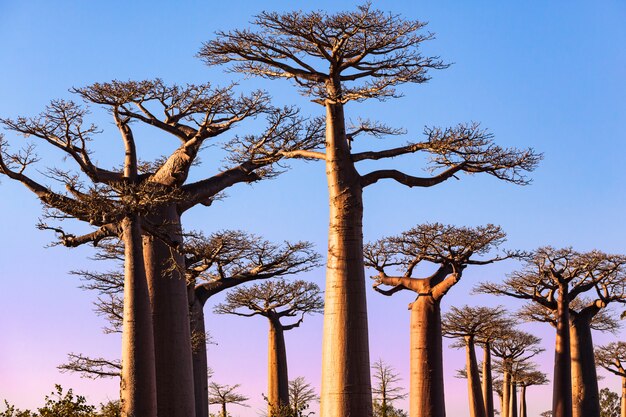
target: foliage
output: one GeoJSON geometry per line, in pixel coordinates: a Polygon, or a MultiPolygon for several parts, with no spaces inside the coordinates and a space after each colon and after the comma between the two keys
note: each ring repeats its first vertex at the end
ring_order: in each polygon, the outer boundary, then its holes
{"type": "Polygon", "coordinates": [[[388,404],[383,408],[382,403],[374,399],[373,404],[373,417],[408,417],[408,413],[406,411],[396,408],[392,405],[388,404]]]}
{"type": "Polygon", "coordinates": [[[96,407],[88,404],[86,398],[80,395],[74,395],[72,388],[64,393],[62,386],[57,384],[54,391],[45,397],[45,404],[35,412],[28,410],[19,410],[15,406],[10,404],[5,400],[4,403],[6,409],[0,413],[0,417],[121,417],[120,401],[111,401],[101,405],[97,412],[96,407]]]}
{"type": "Polygon", "coordinates": [[[600,389],[600,409],[601,407],[600,417],[620,417],[620,399],[618,394],[614,392],[607,388],[600,389]]]}

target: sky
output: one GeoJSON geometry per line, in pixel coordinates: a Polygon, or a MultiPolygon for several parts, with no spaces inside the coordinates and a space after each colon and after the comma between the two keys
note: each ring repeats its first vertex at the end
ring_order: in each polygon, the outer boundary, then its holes
{"type": "MultiPolygon", "coordinates": [[[[498,145],[533,148],[545,155],[526,188],[505,183],[486,175],[463,176],[430,189],[408,189],[390,182],[380,182],[365,191],[364,235],[366,242],[401,232],[425,221],[464,225],[499,224],[509,235],[505,248],[529,250],[543,245],[626,254],[625,185],[626,57],[626,4],[620,1],[580,2],[413,1],[377,0],[375,7],[429,23],[426,29],[437,34],[422,50],[452,64],[449,69],[433,72],[430,83],[401,87],[404,98],[346,106],[348,119],[368,118],[406,129],[406,137],[379,140],[363,139],[359,148],[393,146],[420,138],[425,126],[449,126],[475,120],[494,134],[498,145]]],[[[313,10],[352,10],[358,3],[344,0],[308,2],[270,1],[211,2],[189,1],[20,1],[0,0],[0,118],[39,114],[51,99],[72,97],[67,89],[112,80],[163,78],[167,83],[212,83],[219,86],[238,80],[238,92],[266,89],[278,105],[298,104],[306,115],[319,116],[323,109],[297,94],[290,82],[244,79],[215,67],[209,68],[195,57],[203,42],[212,38],[215,31],[246,27],[253,16],[262,11],[313,10]]],[[[105,323],[91,311],[95,295],[80,290],[71,270],[108,268],[91,260],[93,249],[49,247],[54,235],[34,229],[42,209],[33,194],[5,178],[0,179],[0,282],[0,396],[22,408],[36,408],[57,382],[96,403],[117,397],[117,381],[87,380],[56,370],[69,352],[81,352],[92,356],[119,357],[120,337],[101,334],[105,323]]],[[[185,227],[209,233],[224,229],[242,229],[274,241],[310,240],[325,254],[328,211],[323,164],[292,162],[290,171],[270,181],[233,187],[226,198],[210,207],[194,208],[183,219],[185,227]]],[[[241,391],[250,397],[250,408],[233,407],[233,413],[242,417],[256,416],[263,407],[262,393],[266,391],[266,324],[263,319],[212,315],[210,307],[223,299],[217,296],[207,308],[207,326],[217,344],[209,346],[209,363],[219,384],[241,384],[241,391]]],[[[388,298],[368,292],[371,359],[389,362],[408,385],[409,293],[388,298]]],[[[319,389],[322,319],[317,315],[286,335],[291,379],[301,375],[319,389]]],[[[470,294],[475,283],[485,280],[499,281],[520,265],[505,263],[467,269],[461,282],[443,299],[443,311],[454,305],[504,305],[514,311],[520,304],[500,298],[470,294]]],[[[464,352],[448,349],[444,352],[448,416],[468,416],[465,381],[454,378],[455,370],[463,366],[464,352]]],[[[94,156],[105,166],[119,165],[121,143],[106,113],[93,106],[93,120],[105,131],[94,144],[94,156]]],[[[177,144],[147,129],[138,140],[139,153],[147,159],[172,150],[177,144]]],[[[521,328],[541,336],[546,352],[538,357],[542,371],[551,374],[554,336],[548,325],[522,324],[521,328]]],[[[209,147],[202,155],[203,164],[194,170],[194,178],[215,174],[223,164],[217,147],[209,147]]],[[[534,387],[529,390],[531,417],[550,408],[550,387],[534,387]]],[[[380,164],[423,176],[423,160],[407,157],[380,164]]],[[[39,146],[40,167],[65,164],[54,151],[39,146]]],[[[620,381],[601,371],[601,385],[618,391],[620,381]]],[[[324,286],[324,270],[319,269],[301,276],[324,286]]],[[[625,334],[594,334],[597,343],[607,343],[625,334]]],[[[250,133],[258,123],[240,127],[235,133],[250,133]]],[[[8,131],[6,136],[12,143],[23,140],[8,131]]]]}

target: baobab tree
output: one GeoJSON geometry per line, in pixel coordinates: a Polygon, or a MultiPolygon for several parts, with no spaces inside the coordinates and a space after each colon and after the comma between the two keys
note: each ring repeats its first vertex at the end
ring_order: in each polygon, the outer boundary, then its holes
{"type": "MultiPolygon", "coordinates": [[[[594,348],[591,330],[606,332],[616,332],[619,328],[619,323],[611,314],[607,307],[610,302],[617,300],[602,296],[606,301],[580,296],[570,301],[570,337],[572,385],[573,413],[575,417],[582,417],[587,415],[596,416],[600,414],[598,382],[594,358],[590,354],[594,348]]],[[[536,303],[531,303],[525,305],[518,313],[519,317],[527,321],[545,322],[556,328],[557,320],[556,311],[536,303]]],[[[618,296],[615,290],[615,286],[608,286],[604,289],[613,296],[618,296]]],[[[623,287],[620,292],[624,291],[623,287]]]]}
{"type": "Polygon", "coordinates": [[[401,96],[395,88],[406,83],[421,84],[429,80],[428,70],[448,67],[437,57],[424,56],[419,49],[422,43],[434,38],[432,34],[423,32],[424,23],[373,9],[368,2],[354,10],[330,15],[324,12],[262,12],[254,18],[252,29],[218,32],[216,38],[204,44],[198,55],[209,65],[230,64],[231,71],[273,79],[291,79],[306,98],[325,107],[326,137],[324,146],[314,150],[284,152],[284,156],[325,161],[330,212],[322,361],[321,417],[356,416],[371,417],[372,411],[364,267],[362,259],[363,240],[362,235],[363,189],[387,178],[409,187],[429,187],[443,182],[460,172],[476,173],[485,172],[503,180],[518,184],[529,183],[523,173],[534,169],[540,158],[534,151],[498,147],[494,144],[492,135],[477,124],[462,124],[449,128],[427,128],[425,140],[381,151],[353,152],[352,143],[359,135],[370,134],[378,137],[399,134],[403,131],[376,122],[364,121],[351,128],[347,126],[344,108],[348,103],[374,99],[383,100],[401,96]],[[435,175],[426,178],[418,177],[393,169],[383,169],[361,174],[356,167],[357,162],[386,159],[414,153],[424,153],[430,156],[435,175]]]}
{"type": "Polygon", "coordinates": [[[188,285],[193,289],[190,293],[192,335],[196,335],[200,340],[193,352],[196,417],[208,417],[207,386],[207,359],[206,344],[202,339],[206,332],[205,327],[204,306],[209,298],[225,290],[250,281],[286,276],[308,271],[319,265],[319,256],[312,248],[312,244],[308,242],[285,242],[279,245],[241,231],[222,231],[211,235],[207,238],[197,234],[187,239],[185,260],[188,285]]]}
{"type": "Polygon", "coordinates": [[[626,417],[626,342],[620,342],[614,342],[604,346],[596,347],[595,354],[597,364],[606,370],[620,377],[622,386],[621,395],[621,417],[626,417]]]}
{"type": "Polygon", "coordinates": [[[231,314],[246,317],[259,315],[267,318],[269,325],[268,352],[268,416],[275,416],[283,409],[289,407],[289,391],[286,347],[284,337],[284,332],[300,326],[306,314],[321,313],[323,309],[323,302],[320,289],[315,283],[299,280],[290,282],[281,279],[273,281],[268,281],[245,288],[237,288],[228,293],[224,302],[215,306],[214,312],[218,314],[231,314]],[[282,323],[280,319],[298,317],[298,320],[289,324],[282,323]]]}
{"type": "Polygon", "coordinates": [[[213,382],[208,385],[209,393],[209,404],[219,404],[221,409],[220,412],[216,417],[228,417],[227,408],[228,403],[245,407],[250,407],[245,403],[250,399],[246,396],[235,391],[240,387],[240,383],[232,386],[223,385],[213,382]]]}
{"type": "MultiPolygon", "coordinates": [[[[190,315],[193,361],[196,417],[208,417],[208,364],[207,359],[205,319],[203,308],[209,298],[225,290],[250,281],[284,276],[307,271],[319,265],[319,256],[312,248],[312,244],[308,242],[285,242],[281,244],[272,243],[259,236],[236,230],[224,230],[207,236],[197,232],[185,233],[184,241],[185,274],[189,289],[190,315]]],[[[95,291],[100,295],[96,303],[96,312],[108,319],[109,325],[104,331],[109,332],[121,331],[121,318],[119,313],[122,309],[123,274],[115,270],[102,273],[86,271],[75,271],[71,273],[81,277],[83,289],[95,291]]],[[[100,359],[94,359],[80,355],[71,355],[69,363],[63,365],[59,368],[98,375],[100,359]]],[[[123,261],[123,249],[118,242],[100,243],[95,259],[106,260],[123,261]]]]}
{"type": "MultiPolygon", "coordinates": [[[[486,345],[490,343],[480,338],[484,336],[491,336],[497,332],[512,325],[511,320],[506,317],[507,312],[501,307],[492,308],[486,307],[471,307],[467,305],[461,308],[453,307],[443,316],[442,327],[442,336],[460,340],[453,347],[463,347],[466,351],[466,373],[468,381],[468,392],[470,417],[482,417],[493,416],[493,399],[492,388],[487,392],[483,393],[481,389],[481,382],[475,348],[477,342],[483,340],[486,345]],[[489,414],[487,405],[490,401],[489,414]]],[[[487,365],[483,370],[483,380],[491,382],[491,362],[490,353],[484,357],[483,364],[487,365]]],[[[490,350],[489,346],[485,346],[485,351],[490,350]]],[[[492,336],[486,339],[492,340],[492,336]]]]}
{"type": "Polygon", "coordinates": [[[57,192],[27,174],[27,168],[37,161],[32,145],[19,152],[10,151],[5,140],[0,141],[1,151],[0,172],[6,176],[22,183],[37,196],[55,219],[69,217],[86,222],[96,228],[93,232],[77,237],[57,227],[41,226],[58,232],[62,244],[71,247],[116,236],[124,239],[127,290],[123,296],[132,298],[123,305],[129,312],[124,318],[130,327],[126,333],[131,339],[123,350],[123,355],[138,349],[134,359],[123,358],[125,371],[135,375],[122,384],[122,392],[138,389],[143,392],[132,396],[142,403],[142,416],[151,416],[156,399],[151,387],[155,384],[159,415],[187,417],[194,414],[193,379],[186,282],[182,273],[184,266],[179,248],[182,244],[180,217],[186,210],[200,204],[207,205],[223,190],[237,183],[253,182],[276,173],[270,166],[283,157],[281,152],[314,146],[319,139],[319,123],[309,123],[298,117],[294,109],[269,107],[267,96],[262,92],[236,97],[232,88],[214,88],[209,84],[178,86],[169,86],[157,80],[99,83],[71,90],[88,103],[100,105],[110,112],[121,135],[125,151],[123,168],[105,169],[95,163],[88,145],[100,132],[96,126],[85,121],[89,109],[72,101],[54,100],[40,116],[0,120],[7,129],[37,139],[54,147],[77,166],[77,172],[50,169],[47,175],[67,188],[57,192]],[[244,119],[261,114],[267,115],[268,125],[265,133],[232,139],[226,146],[229,151],[228,166],[219,173],[187,184],[188,174],[205,142],[220,135],[244,119]],[[177,138],[179,147],[168,156],[151,163],[140,163],[133,125],[136,121],[177,138]],[[156,383],[150,383],[151,373],[156,373],[156,383]],[[133,341],[137,336],[143,341],[137,343],[133,341]],[[135,383],[139,377],[146,383],[135,383]]]}
{"type": "Polygon", "coordinates": [[[511,329],[500,334],[500,336],[491,343],[491,348],[492,354],[498,361],[498,367],[502,374],[502,390],[501,413],[501,417],[511,417],[512,381],[512,376],[518,365],[527,361],[545,350],[538,346],[541,341],[541,339],[531,334],[517,330],[511,329]]]}
{"type": "Polygon", "coordinates": [[[379,358],[372,366],[374,383],[372,389],[372,394],[374,398],[374,404],[373,409],[375,417],[401,417],[400,413],[404,412],[396,409],[393,405],[394,401],[403,399],[407,396],[403,387],[397,385],[401,379],[395,369],[379,358]]]}
{"type": "Polygon", "coordinates": [[[472,228],[451,226],[436,223],[420,225],[397,236],[387,237],[365,246],[364,255],[366,265],[378,271],[374,288],[383,295],[391,295],[402,290],[410,290],[418,294],[416,300],[409,305],[411,312],[411,334],[410,415],[414,417],[445,417],[443,375],[441,313],[440,308],[442,298],[461,278],[464,269],[470,265],[485,265],[516,255],[512,252],[501,256],[478,259],[500,245],[505,239],[505,233],[497,226],[489,225],[472,228]],[[423,263],[429,263],[437,266],[437,271],[430,276],[419,278],[412,277],[415,268],[423,263]],[[388,276],[387,269],[391,267],[400,268],[404,272],[402,276],[388,276]],[[381,289],[381,285],[392,287],[387,290],[381,289]]]}
{"type": "Polygon", "coordinates": [[[528,417],[526,396],[527,392],[527,388],[531,386],[544,385],[549,382],[545,374],[535,369],[536,370],[526,370],[518,373],[514,376],[516,383],[520,388],[520,408],[519,417],[528,417]]]}
{"type": "Polygon", "coordinates": [[[600,310],[613,301],[623,301],[625,288],[624,269],[626,257],[622,255],[611,255],[596,250],[583,253],[575,251],[571,248],[557,249],[550,247],[542,247],[527,256],[523,270],[512,273],[502,284],[482,283],[476,288],[478,292],[509,296],[530,301],[554,312],[556,319],[556,328],[555,365],[553,387],[553,416],[558,417],[571,417],[575,411],[575,417],[598,416],[599,412],[597,388],[597,380],[595,373],[590,321],[600,310]],[[578,297],[588,292],[594,293],[595,297],[589,304],[583,306],[572,316],[571,304],[578,297]],[[574,373],[576,384],[575,390],[577,395],[573,396],[572,369],[572,351],[578,356],[574,373]],[[573,408],[573,397],[577,399],[573,408]]]}

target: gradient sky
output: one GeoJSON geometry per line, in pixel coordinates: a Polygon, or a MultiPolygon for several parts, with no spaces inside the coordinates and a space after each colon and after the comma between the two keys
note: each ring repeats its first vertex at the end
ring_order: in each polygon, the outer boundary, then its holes
{"type": "MultiPolygon", "coordinates": [[[[494,134],[499,145],[534,148],[546,155],[530,186],[520,187],[496,181],[492,176],[463,176],[432,189],[408,189],[386,181],[365,190],[365,240],[401,232],[421,222],[436,221],[461,225],[500,224],[508,234],[507,248],[532,249],[543,244],[626,253],[625,191],[626,51],[626,4],[621,1],[553,1],[499,2],[495,1],[376,1],[375,6],[410,18],[429,21],[428,29],[438,35],[423,50],[453,64],[449,69],[435,72],[429,84],[401,88],[406,97],[381,103],[350,104],[345,111],[349,118],[369,117],[408,130],[407,138],[386,139],[390,147],[420,136],[424,126],[445,126],[477,120],[494,134]]],[[[241,92],[266,88],[278,104],[299,104],[305,114],[319,115],[322,109],[298,95],[287,81],[246,80],[203,65],[194,55],[216,30],[246,27],[252,16],[262,10],[321,9],[331,11],[352,9],[357,2],[343,0],[310,2],[271,1],[209,2],[177,1],[5,1],[0,1],[0,117],[38,114],[51,98],[69,98],[68,88],[98,82],[159,77],[170,83],[212,82],[221,86],[236,78],[241,92]]],[[[35,408],[58,382],[97,402],[118,396],[117,381],[90,381],[56,371],[69,351],[96,356],[119,357],[120,338],[100,333],[104,322],[91,311],[94,295],[82,292],[68,270],[106,268],[89,260],[92,249],[44,248],[54,237],[33,227],[41,212],[39,203],[25,188],[2,177],[0,184],[0,201],[2,248],[0,255],[0,396],[22,408],[35,408]]],[[[328,213],[323,163],[291,163],[293,170],[271,181],[229,189],[228,198],[209,208],[195,208],[185,215],[184,226],[206,232],[229,228],[248,230],[273,241],[310,239],[324,254],[328,213]]],[[[256,416],[263,407],[261,393],[266,391],[266,325],[261,318],[213,316],[207,306],[207,326],[217,344],[209,347],[209,361],[216,383],[242,384],[241,391],[250,396],[250,408],[233,407],[234,415],[256,416]]],[[[410,293],[388,298],[368,292],[372,362],[380,357],[395,367],[408,384],[408,304],[413,298],[410,293]]],[[[317,388],[320,379],[321,317],[311,317],[286,337],[291,378],[303,375],[317,388]]],[[[518,265],[511,262],[480,268],[468,268],[462,280],[443,300],[444,311],[451,305],[503,304],[514,310],[519,304],[493,297],[468,295],[478,280],[499,280],[518,265]]],[[[463,366],[464,356],[461,351],[445,350],[448,416],[468,416],[465,381],[454,379],[454,370],[463,366]]],[[[108,166],[120,164],[120,141],[106,114],[94,106],[93,117],[105,131],[94,145],[97,160],[108,166]]],[[[171,150],[177,144],[148,130],[139,140],[139,152],[145,159],[171,150]]],[[[540,356],[542,371],[551,373],[554,336],[548,325],[521,325],[543,337],[546,353],[540,356]]],[[[532,387],[529,392],[531,417],[550,408],[550,387],[532,387]]],[[[218,172],[222,155],[208,147],[193,175],[197,178],[218,172]]],[[[410,157],[382,163],[420,175],[423,165],[410,157]]],[[[55,153],[43,146],[38,149],[44,163],[63,164],[55,153]]],[[[617,379],[602,372],[601,387],[620,388],[617,379]]],[[[304,276],[323,285],[324,273],[322,268],[304,276]]],[[[596,341],[604,344],[619,336],[596,334],[596,341]]],[[[382,146],[369,138],[357,147],[382,146]]],[[[237,132],[252,131],[252,123],[237,132]]]]}

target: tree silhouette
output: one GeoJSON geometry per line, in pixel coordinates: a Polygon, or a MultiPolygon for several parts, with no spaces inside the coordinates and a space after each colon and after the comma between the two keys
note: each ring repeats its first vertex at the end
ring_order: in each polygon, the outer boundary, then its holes
{"type": "Polygon", "coordinates": [[[427,128],[425,140],[380,151],[353,152],[352,143],[359,135],[368,134],[378,137],[401,134],[401,130],[371,121],[362,121],[352,128],[346,126],[344,106],[351,102],[360,102],[371,98],[381,100],[400,96],[395,88],[405,83],[423,83],[429,79],[428,70],[447,67],[438,57],[426,57],[418,50],[422,43],[433,38],[432,34],[423,32],[424,22],[407,20],[372,8],[368,2],[354,10],[330,15],[323,12],[262,12],[253,19],[253,29],[218,32],[216,38],[204,44],[198,55],[209,65],[231,64],[230,70],[271,79],[291,79],[302,93],[325,108],[326,128],[325,146],[317,149],[285,152],[284,156],[325,161],[326,166],[330,213],[322,364],[321,416],[326,417],[354,415],[368,417],[372,415],[367,318],[362,249],[363,188],[387,178],[409,187],[430,187],[445,181],[461,171],[472,173],[485,172],[503,180],[519,184],[527,184],[524,172],[534,169],[540,157],[531,150],[506,149],[493,144],[492,135],[475,124],[461,124],[452,128],[427,128]],[[385,159],[413,153],[425,153],[431,156],[432,168],[437,171],[432,177],[421,178],[393,169],[383,169],[361,174],[356,167],[357,162],[385,159]]]}
{"type": "Polygon", "coordinates": [[[236,390],[240,387],[240,383],[232,386],[227,385],[223,385],[213,382],[208,385],[209,394],[208,398],[209,404],[219,404],[221,408],[221,413],[216,417],[228,417],[227,408],[227,404],[233,404],[245,407],[250,407],[245,403],[250,399],[244,395],[237,393],[236,390]]]}
{"type": "Polygon", "coordinates": [[[307,410],[312,402],[319,402],[319,398],[314,389],[304,378],[301,376],[289,381],[289,403],[294,417],[305,417],[314,413],[311,412],[307,414],[307,410]]]}
{"type": "Polygon", "coordinates": [[[284,332],[300,326],[306,314],[321,313],[323,309],[323,302],[320,289],[316,284],[300,280],[289,282],[282,280],[268,281],[245,288],[237,288],[228,293],[224,302],[215,306],[214,312],[220,314],[232,314],[245,317],[250,317],[258,315],[268,318],[269,325],[268,360],[268,416],[275,416],[282,408],[289,407],[289,388],[286,350],[284,336],[284,332]],[[282,323],[280,319],[298,317],[298,320],[289,324],[282,323]]]}
{"type": "Polygon", "coordinates": [[[521,388],[520,393],[520,410],[519,417],[528,417],[527,409],[526,392],[528,387],[533,386],[540,385],[544,385],[549,382],[545,374],[541,372],[534,369],[529,370],[523,370],[517,373],[514,377],[517,385],[521,388]]]}
{"type": "Polygon", "coordinates": [[[593,346],[591,337],[590,324],[593,317],[610,302],[623,301],[625,292],[624,267],[626,263],[626,257],[622,255],[612,255],[597,251],[583,253],[577,252],[570,248],[560,249],[549,247],[542,247],[526,257],[524,269],[513,273],[501,284],[483,283],[476,288],[478,292],[505,295],[538,303],[546,309],[554,311],[556,316],[556,330],[555,365],[553,387],[553,416],[558,417],[571,417],[573,412],[572,390],[572,344],[577,346],[573,350],[580,357],[577,362],[581,363],[574,373],[575,378],[584,382],[576,384],[577,391],[584,389],[583,395],[577,395],[576,417],[598,414],[597,385],[593,363],[593,346]],[[570,305],[575,299],[588,291],[594,292],[597,297],[570,317],[570,305]],[[588,363],[587,367],[583,368],[583,363],[588,363]]]}
{"type": "MultiPolygon", "coordinates": [[[[486,345],[485,352],[489,351],[489,344],[495,334],[512,325],[511,320],[506,317],[506,311],[501,307],[492,308],[486,307],[471,307],[467,305],[461,308],[451,307],[450,311],[444,314],[442,322],[442,333],[444,337],[459,339],[459,343],[455,344],[454,347],[464,347],[466,351],[466,373],[468,381],[468,392],[470,417],[480,417],[493,416],[493,396],[491,387],[484,394],[481,390],[481,383],[475,349],[476,343],[482,341],[486,345]]],[[[483,363],[488,365],[483,369],[483,380],[491,384],[491,363],[490,352],[485,357],[483,363]]]]}
{"type": "Polygon", "coordinates": [[[406,398],[406,394],[403,387],[397,385],[401,379],[394,369],[394,368],[387,364],[382,359],[378,359],[372,366],[374,383],[372,389],[372,394],[374,398],[374,404],[373,408],[375,417],[396,417],[397,412],[393,404],[394,401],[406,398]]]}
{"type": "Polygon", "coordinates": [[[418,293],[416,300],[408,306],[411,311],[411,368],[410,391],[410,416],[445,416],[443,380],[441,314],[440,307],[442,298],[461,278],[464,269],[469,265],[485,265],[515,255],[511,253],[486,259],[475,259],[497,247],[505,240],[505,234],[498,226],[490,225],[472,228],[451,226],[436,223],[420,225],[397,236],[388,237],[367,245],[364,250],[365,264],[378,271],[374,288],[381,293],[388,296],[405,289],[418,293]],[[415,268],[422,263],[430,263],[437,266],[436,272],[429,277],[419,278],[412,277],[415,268]],[[403,276],[388,276],[387,269],[391,267],[402,269],[403,276]],[[380,285],[391,286],[390,290],[383,290],[380,285]]]}

